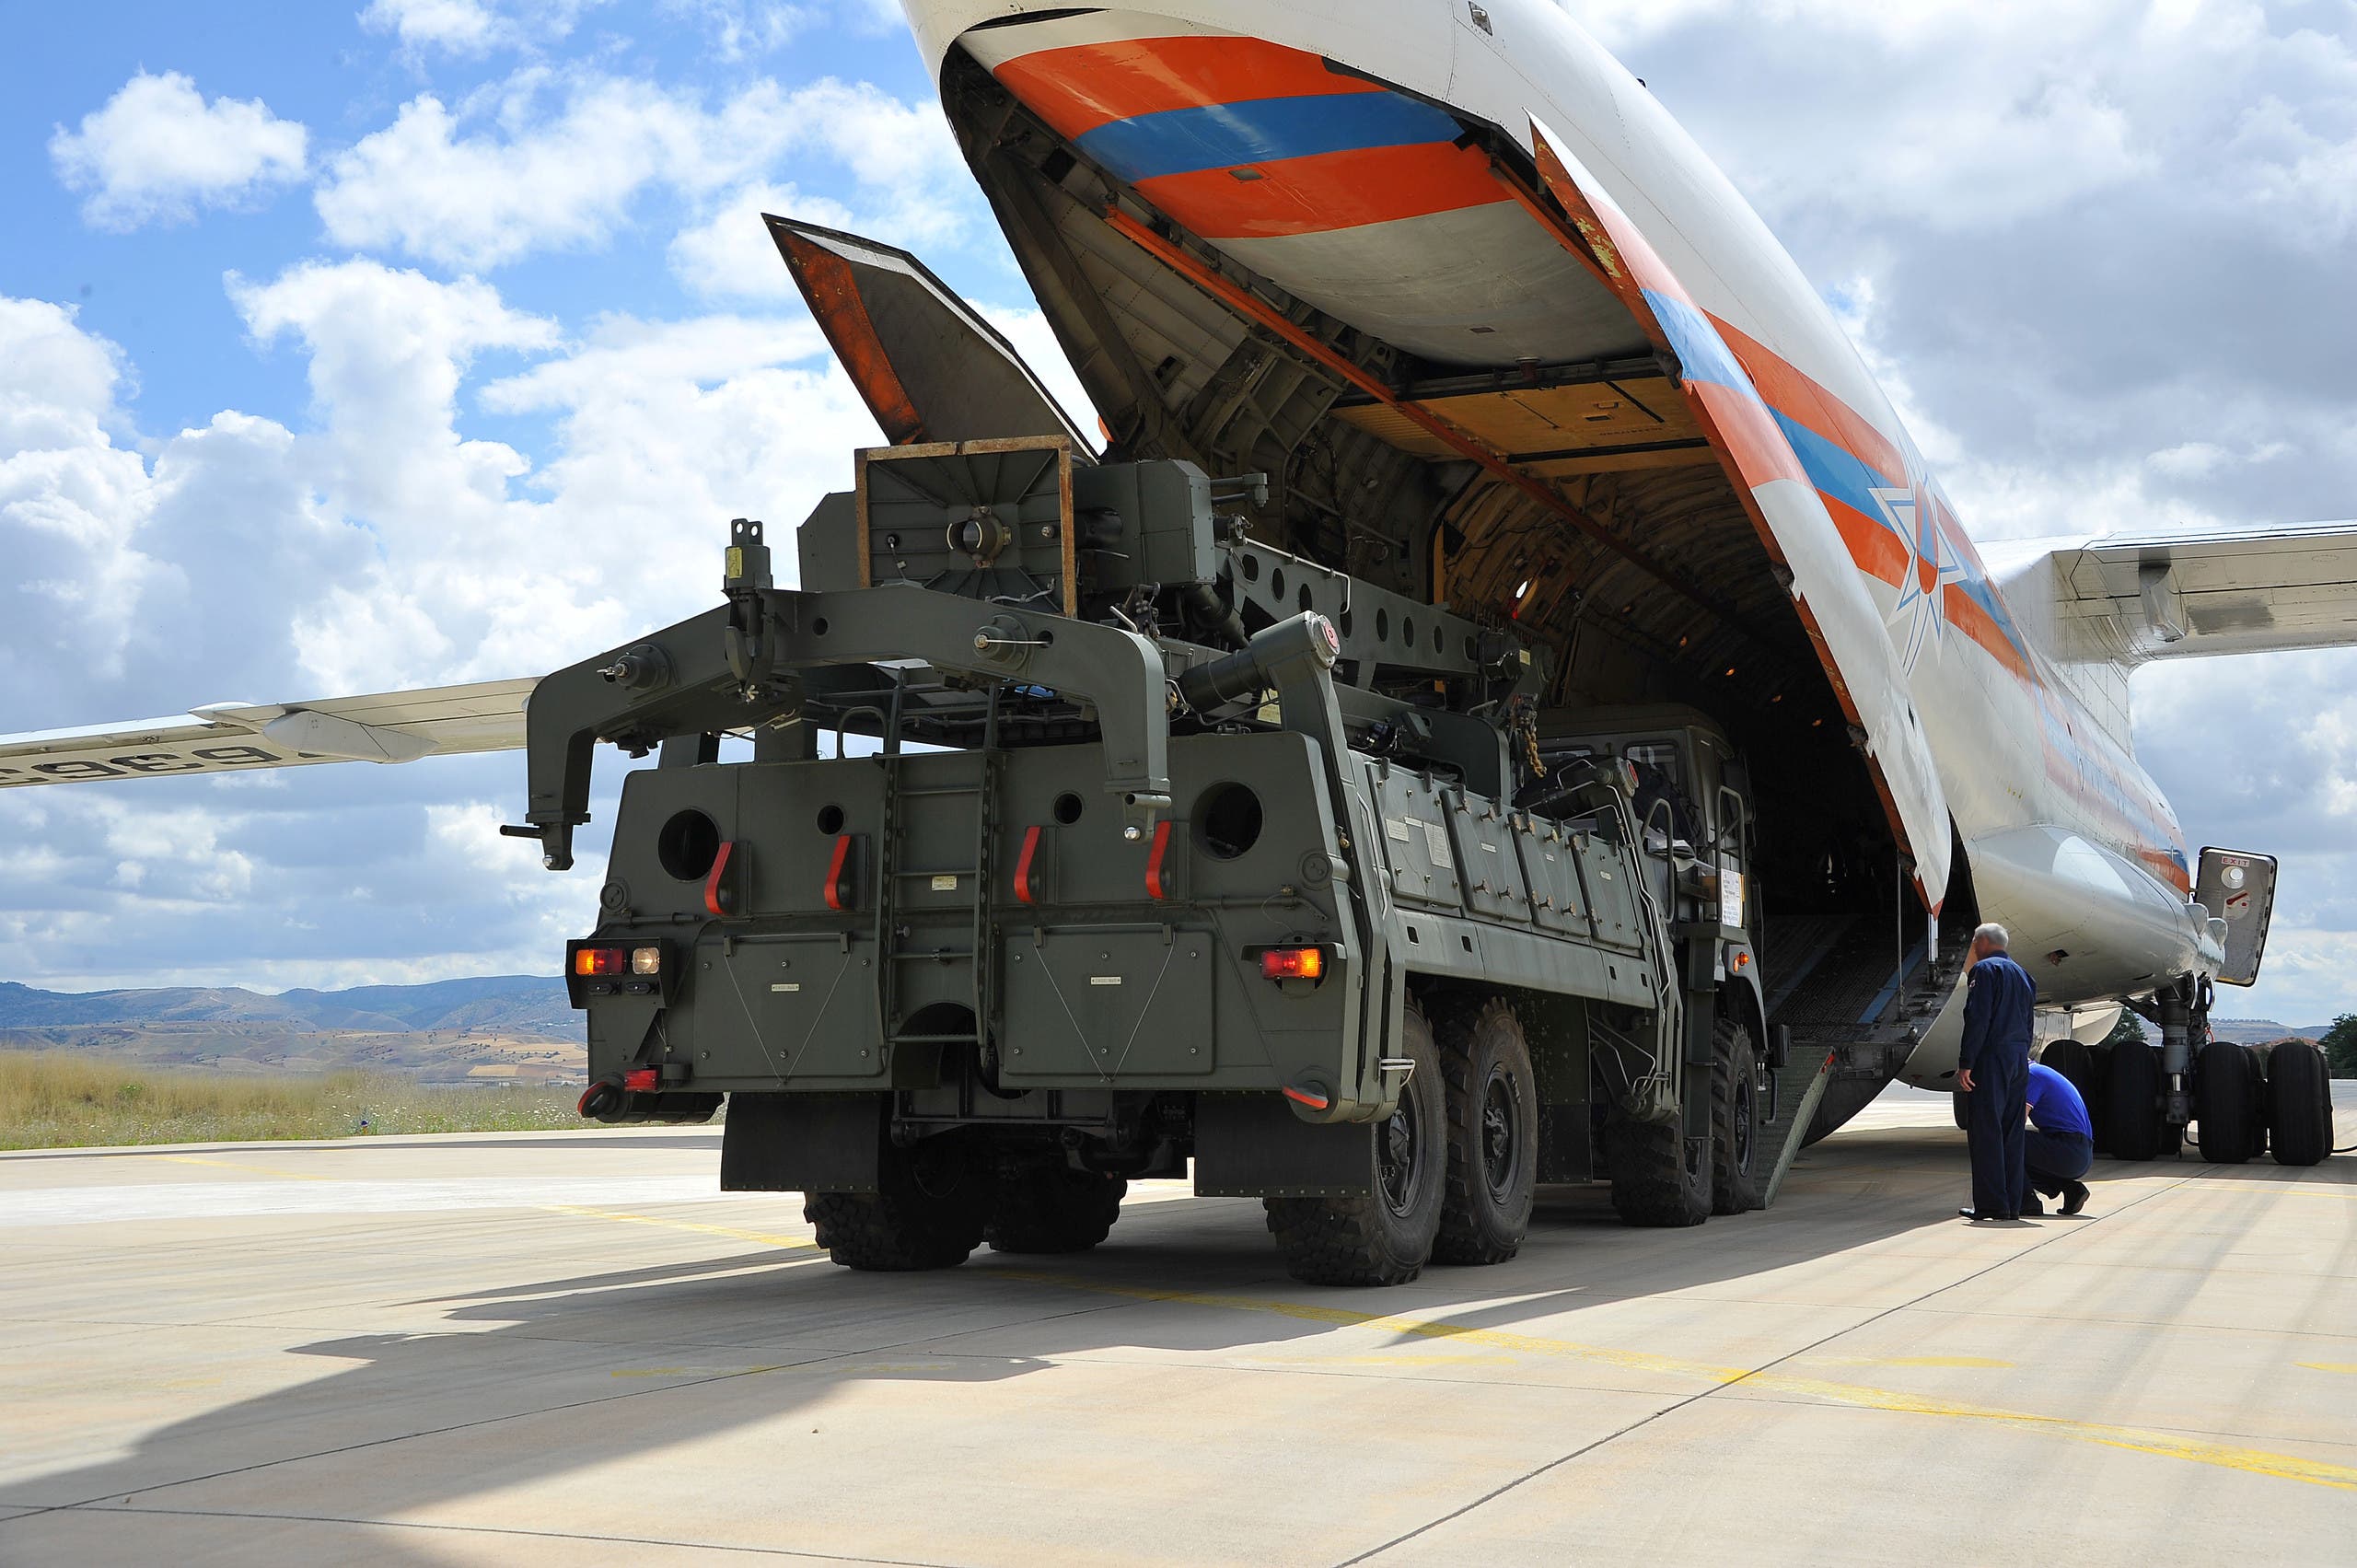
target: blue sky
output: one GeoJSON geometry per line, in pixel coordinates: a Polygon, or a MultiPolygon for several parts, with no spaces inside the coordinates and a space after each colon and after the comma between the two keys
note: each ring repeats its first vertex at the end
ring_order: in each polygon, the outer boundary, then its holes
{"type": "MultiPolygon", "coordinates": [[[[873,436],[753,218],[766,205],[858,228],[915,250],[1045,362],[1053,358],[1026,291],[947,138],[923,71],[889,0],[342,0],[342,4],[10,8],[0,79],[0,559],[2,732],[261,701],[528,673],[706,607],[727,517],[795,523],[873,436]]],[[[1728,170],[1848,323],[1980,539],[2175,524],[2289,521],[2357,514],[2357,8],[2347,0],[1588,0],[1567,6],[1626,59],[1728,170]]],[[[589,912],[590,873],[552,878],[493,828],[519,808],[519,764],[497,759],[0,795],[0,977],[73,990],[121,983],[330,984],[543,968],[589,912]]],[[[2139,744],[2195,840],[2277,851],[2291,864],[2268,984],[2225,1007],[2306,1024],[2357,1005],[2357,655],[2187,664],[2136,677],[2139,744]]]]}

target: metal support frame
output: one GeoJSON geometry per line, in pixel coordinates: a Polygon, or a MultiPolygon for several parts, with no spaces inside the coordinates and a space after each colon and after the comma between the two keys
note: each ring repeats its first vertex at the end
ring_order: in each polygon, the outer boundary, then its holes
{"type": "Polygon", "coordinates": [[[775,721],[798,711],[804,699],[797,672],[819,667],[915,659],[946,672],[1036,684],[1093,704],[1102,737],[1109,792],[1120,796],[1130,837],[1144,838],[1169,809],[1167,685],[1162,652],[1146,637],[1120,629],[896,586],[817,594],[766,588],[739,592],[726,605],[638,640],[623,652],[657,648],[668,661],[663,678],[633,689],[611,676],[622,655],[611,651],[555,672],[539,682],[527,708],[529,836],[540,837],[550,869],[570,868],[572,828],[586,822],[595,745],[601,739],[644,749],[676,735],[734,730],[775,721]]]}

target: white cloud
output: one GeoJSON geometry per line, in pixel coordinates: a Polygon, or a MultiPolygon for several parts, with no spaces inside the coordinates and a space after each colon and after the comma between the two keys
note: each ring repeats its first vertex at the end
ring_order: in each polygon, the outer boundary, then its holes
{"type": "Polygon", "coordinates": [[[95,226],[126,231],[151,221],[186,221],[198,206],[236,205],[257,198],[272,187],[301,179],[306,170],[308,131],[301,123],[276,118],[261,100],[204,99],[191,78],[177,72],[156,75],[141,72],[72,132],[59,126],[48,145],[53,167],[67,189],[85,193],[83,218],[95,226]]]}
{"type": "MultiPolygon", "coordinates": [[[[667,323],[611,316],[573,342],[547,319],[512,309],[491,285],[355,261],[300,264],[264,283],[231,278],[232,298],[260,345],[292,345],[306,357],[315,418],[302,432],[231,410],[162,441],[134,443],[118,397],[129,373],[120,354],[53,304],[0,299],[0,555],[28,568],[0,587],[0,659],[43,674],[11,700],[6,729],[167,712],[221,698],[268,700],[543,671],[711,605],[727,517],[770,518],[790,575],[793,528],[821,493],[848,484],[849,451],[877,433],[807,319],[719,316],[667,323]],[[493,414],[546,418],[555,430],[550,461],[536,470],[508,445],[469,436],[471,380],[500,369],[480,396],[493,414]]],[[[540,874],[528,849],[494,834],[522,788],[516,758],[231,778],[146,781],[149,789],[0,792],[0,842],[40,848],[0,858],[0,971],[83,984],[184,981],[332,984],[540,969],[588,912],[582,881],[540,874]]],[[[609,820],[615,768],[605,763],[598,813],[609,820]]]]}
{"type": "Polygon", "coordinates": [[[589,74],[563,77],[537,70],[520,73],[500,91],[454,109],[429,93],[401,107],[393,124],[365,137],[332,160],[314,199],[331,238],[357,249],[397,249],[447,267],[485,270],[542,249],[597,249],[631,223],[634,201],[657,186],[707,208],[706,218],[736,206],[788,155],[837,161],[895,226],[922,238],[949,233],[970,206],[953,143],[937,108],[907,104],[871,86],[824,79],[790,90],[763,78],[707,110],[695,95],[638,80],[589,74]]]}
{"type": "Polygon", "coordinates": [[[370,31],[393,33],[405,47],[414,50],[431,46],[459,56],[479,56],[511,39],[510,23],[481,0],[374,0],[359,16],[360,23],[370,31]]]}

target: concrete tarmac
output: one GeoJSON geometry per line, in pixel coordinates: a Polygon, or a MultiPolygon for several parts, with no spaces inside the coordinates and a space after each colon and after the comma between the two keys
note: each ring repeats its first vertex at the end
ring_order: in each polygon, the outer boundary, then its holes
{"type": "MultiPolygon", "coordinates": [[[[716,1193],[717,1132],[671,1130],[0,1155],[0,1564],[687,1564],[747,1559],[952,1565],[1726,1563],[2214,1564],[2357,1562],[2357,1158],[2310,1168],[2099,1162],[2087,1216],[1976,1228],[1956,1219],[1968,1175],[1944,1099],[1886,1100],[1801,1160],[1776,1209],[1678,1233],[1623,1229],[1593,1191],[1547,1199],[1520,1259],[1377,1292],[1312,1289],[1283,1274],[1255,1201],[1192,1199],[1179,1184],[1140,1184],[1107,1246],[1076,1258],[997,1257],[933,1274],[853,1275],[812,1250],[796,1198],[716,1193]]],[[[2357,1139],[2357,1099],[2342,1098],[2339,1127],[2357,1139]]]]}

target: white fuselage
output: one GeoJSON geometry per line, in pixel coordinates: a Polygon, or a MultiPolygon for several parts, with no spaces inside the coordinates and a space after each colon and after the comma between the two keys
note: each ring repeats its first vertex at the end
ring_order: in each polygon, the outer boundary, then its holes
{"type": "MultiPolygon", "coordinates": [[[[2171,809],[2130,750],[2123,673],[2115,667],[2059,664],[2038,604],[2015,614],[1926,469],[1894,409],[1818,295],[1747,203],[1642,84],[1548,0],[1157,0],[1151,7],[991,29],[965,41],[993,70],[1046,46],[1188,34],[1239,34],[1317,56],[1531,142],[1534,118],[1598,181],[1719,330],[1787,434],[1893,644],[1962,847],[1982,918],[2005,923],[2049,1008],[2090,1007],[2217,961],[2200,912],[2189,905],[2187,848],[2171,809]]],[[[1566,259],[1516,208],[1474,205],[1313,232],[1239,219],[1205,236],[1302,298],[1428,357],[1511,364],[1517,356],[1562,357],[1580,325],[1550,316],[1566,259]]],[[[934,68],[974,24],[1044,7],[996,0],[904,0],[921,48],[934,68]]],[[[1933,1031],[1906,1071],[1911,1081],[1935,1085],[1953,1065],[1953,1023],[1933,1031]]],[[[1170,204],[1194,198],[1169,181],[1170,204]]]]}

